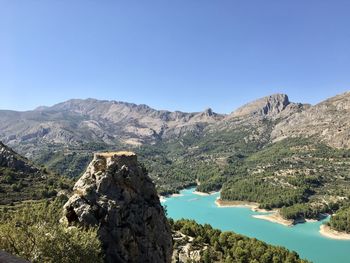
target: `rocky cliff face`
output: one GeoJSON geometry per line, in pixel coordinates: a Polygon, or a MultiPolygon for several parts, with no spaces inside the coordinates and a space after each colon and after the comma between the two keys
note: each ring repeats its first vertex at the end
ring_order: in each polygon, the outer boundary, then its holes
{"type": "Polygon", "coordinates": [[[314,136],[323,142],[331,146],[339,148],[350,148],[350,92],[345,93],[331,98],[296,114],[291,115],[276,125],[272,133],[272,139],[275,141],[290,137],[307,137],[314,136]]]}
{"type": "Polygon", "coordinates": [[[285,94],[275,94],[268,96],[249,103],[239,108],[230,114],[227,118],[234,118],[243,117],[247,118],[252,117],[268,117],[273,119],[280,117],[281,114],[284,113],[283,115],[289,115],[295,113],[295,110],[304,106],[303,104],[290,102],[288,96],[285,94]]]}
{"type": "Polygon", "coordinates": [[[119,152],[115,153],[107,153],[95,154],[94,158],[88,167],[85,173],[77,182],[74,187],[74,194],[64,206],[65,218],[71,226],[75,224],[90,226],[96,224],[99,228],[99,236],[103,244],[107,262],[170,262],[172,253],[172,242],[171,231],[153,184],[146,172],[140,165],[135,154],[128,152],[119,152]]]}

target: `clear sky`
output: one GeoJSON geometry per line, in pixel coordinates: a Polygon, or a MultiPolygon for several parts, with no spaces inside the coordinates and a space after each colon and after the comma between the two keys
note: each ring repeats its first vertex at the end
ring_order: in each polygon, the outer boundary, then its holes
{"type": "Polygon", "coordinates": [[[253,99],[274,93],[287,93],[292,101],[316,103],[328,97],[350,90],[350,0],[344,0],[148,0],[0,0],[0,109],[28,110],[40,105],[51,105],[72,98],[97,98],[147,104],[158,109],[190,111],[200,111],[211,106],[215,111],[226,113],[253,99]]]}

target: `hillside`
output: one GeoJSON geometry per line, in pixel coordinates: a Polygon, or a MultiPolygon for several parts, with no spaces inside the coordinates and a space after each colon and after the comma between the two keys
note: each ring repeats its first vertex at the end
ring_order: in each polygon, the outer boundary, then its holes
{"type": "Polygon", "coordinates": [[[272,133],[272,138],[274,142],[289,137],[307,137],[314,136],[316,137],[326,144],[338,148],[350,148],[350,120],[349,116],[350,112],[350,92],[346,92],[346,93],[330,98],[304,111],[289,116],[285,119],[277,124],[272,133]]]}
{"type": "Polygon", "coordinates": [[[335,149],[311,139],[289,138],[265,147],[264,149],[249,156],[238,159],[232,159],[227,171],[231,176],[223,185],[221,193],[221,198],[225,200],[244,200],[260,203],[260,207],[268,209],[281,208],[281,212],[284,217],[290,219],[311,218],[318,219],[321,213],[332,213],[347,201],[350,195],[350,150],[346,149],[335,149]]]}
{"type": "Polygon", "coordinates": [[[59,176],[49,173],[46,169],[37,167],[27,159],[21,156],[5,145],[0,142],[0,205],[9,204],[16,202],[27,200],[34,200],[46,198],[56,195],[58,190],[65,188],[69,188],[69,181],[61,176],[59,176]]]}

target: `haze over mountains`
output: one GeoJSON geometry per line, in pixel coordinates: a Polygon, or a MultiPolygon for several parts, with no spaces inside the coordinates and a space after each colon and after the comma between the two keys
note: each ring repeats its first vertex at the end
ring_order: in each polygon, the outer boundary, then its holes
{"type": "Polygon", "coordinates": [[[290,136],[307,136],[316,135],[327,144],[337,147],[349,147],[349,129],[350,121],[348,117],[350,93],[344,93],[313,106],[306,104],[290,102],[287,95],[281,94],[276,94],[256,100],[241,107],[228,115],[218,114],[209,109],[202,112],[188,113],[177,111],[173,112],[153,109],[145,105],[138,105],[130,103],[111,101],[102,101],[93,99],[79,100],[71,100],[48,107],[40,107],[32,111],[21,112],[4,110],[0,110],[0,140],[28,157],[37,157],[44,146],[66,146],[79,145],[93,141],[109,145],[121,145],[138,146],[142,144],[151,144],[183,136],[189,133],[198,134],[204,134],[222,130],[229,130],[248,125],[252,125],[258,127],[255,136],[260,137],[262,132],[266,135],[267,130],[258,123],[264,119],[271,120],[268,132],[272,141],[277,141],[290,136]]]}

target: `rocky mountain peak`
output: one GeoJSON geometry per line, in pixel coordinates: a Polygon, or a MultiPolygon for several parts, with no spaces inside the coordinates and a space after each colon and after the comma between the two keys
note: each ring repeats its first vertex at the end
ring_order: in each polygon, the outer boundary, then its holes
{"type": "Polygon", "coordinates": [[[232,117],[255,116],[274,116],[278,114],[286,108],[290,103],[288,96],[285,94],[275,94],[265,97],[264,97],[249,103],[239,108],[230,115],[232,117]]]}
{"type": "Polygon", "coordinates": [[[136,154],[129,152],[109,152],[107,153],[96,153],[93,160],[82,177],[77,182],[74,187],[74,193],[64,207],[65,215],[64,219],[71,225],[77,224],[86,226],[94,225],[99,227],[98,233],[106,256],[106,262],[170,262],[172,253],[172,239],[170,229],[154,185],[143,167],[138,163],[136,154]]]}
{"type": "Polygon", "coordinates": [[[310,106],[305,110],[289,116],[284,120],[275,126],[271,135],[274,141],[281,140],[288,137],[307,137],[316,136],[321,141],[333,147],[340,148],[350,148],[350,136],[349,132],[350,128],[350,121],[349,117],[350,109],[350,92],[346,92],[323,101],[313,106],[310,106]]]}
{"type": "Polygon", "coordinates": [[[204,110],[204,112],[206,116],[210,116],[214,115],[214,113],[212,109],[210,108],[208,108],[204,110]]]}

